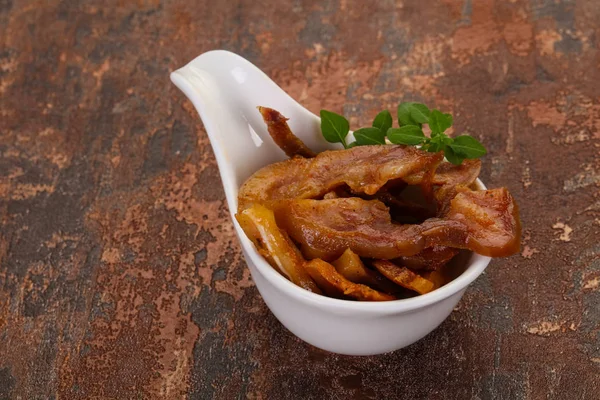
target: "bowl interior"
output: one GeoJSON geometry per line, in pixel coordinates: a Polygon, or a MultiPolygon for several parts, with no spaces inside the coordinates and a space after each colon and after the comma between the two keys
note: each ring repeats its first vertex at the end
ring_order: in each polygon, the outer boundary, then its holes
{"type": "MultiPolygon", "coordinates": [[[[421,308],[440,301],[464,289],[480,275],[487,267],[492,258],[474,253],[470,251],[462,250],[449,264],[445,276],[451,280],[443,286],[426,294],[408,298],[382,302],[363,302],[333,298],[310,292],[294,284],[274,269],[256,250],[253,244],[247,237],[232,215],[238,237],[250,260],[246,260],[254,264],[257,271],[266,278],[269,283],[275,286],[285,293],[301,301],[343,312],[354,312],[386,314],[410,311],[421,308]]],[[[487,189],[478,178],[474,186],[479,190],[487,189]]]]}

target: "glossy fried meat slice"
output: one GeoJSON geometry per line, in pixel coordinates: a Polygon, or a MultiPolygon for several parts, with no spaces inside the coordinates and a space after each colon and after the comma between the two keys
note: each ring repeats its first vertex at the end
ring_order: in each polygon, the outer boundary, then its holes
{"type": "Polygon", "coordinates": [[[401,257],[393,261],[415,270],[436,270],[440,268],[450,261],[455,256],[459,253],[459,250],[454,248],[443,246],[435,246],[424,249],[419,253],[413,256],[405,257],[401,257]]]}
{"type": "Polygon", "coordinates": [[[266,166],[251,176],[240,188],[238,210],[242,210],[255,203],[265,203],[286,199],[308,199],[319,198],[336,188],[346,184],[353,193],[375,194],[386,182],[437,167],[442,155],[424,152],[412,147],[393,145],[382,145],[378,146],[359,146],[345,150],[323,152],[312,158],[295,158],[266,166]]]}
{"type": "Polygon", "coordinates": [[[509,256],[516,253],[520,250],[521,226],[517,204],[506,188],[501,188],[485,191],[466,191],[457,194],[451,202],[447,218],[464,224],[469,234],[464,247],[483,255],[493,257],[500,257],[509,256]]]}
{"type": "Polygon", "coordinates": [[[479,175],[481,168],[481,161],[478,159],[468,159],[463,161],[460,165],[455,165],[448,162],[441,163],[435,172],[432,182],[435,185],[461,185],[468,186],[475,182],[475,181],[479,175]]]}
{"type": "Polygon", "coordinates": [[[394,296],[380,292],[362,284],[353,283],[337,272],[335,268],[330,264],[320,259],[315,259],[306,263],[305,267],[309,274],[317,283],[322,290],[327,294],[333,297],[342,298],[346,296],[363,301],[381,301],[396,300],[394,296]]]}
{"type": "Polygon", "coordinates": [[[435,216],[435,208],[431,209],[414,201],[393,195],[391,192],[381,189],[374,197],[378,200],[382,201],[385,205],[389,207],[391,216],[394,221],[402,223],[418,223],[435,216]]]}
{"type": "Polygon", "coordinates": [[[305,289],[317,293],[321,292],[304,268],[305,261],[300,253],[287,234],[278,228],[272,211],[261,205],[255,205],[237,214],[236,218],[246,234],[252,241],[255,245],[259,253],[275,268],[294,283],[299,286],[305,289]]]}
{"type": "Polygon", "coordinates": [[[462,223],[437,219],[430,219],[418,225],[401,225],[392,223],[388,209],[384,204],[377,200],[367,200],[353,197],[324,200],[288,200],[279,202],[275,207],[275,213],[278,225],[289,233],[292,238],[301,245],[302,252],[308,259],[317,258],[334,261],[348,248],[360,256],[370,258],[393,259],[402,256],[412,256],[426,248],[436,245],[461,244],[465,242],[467,234],[465,227],[462,223]]]}
{"type": "Polygon", "coordinates": [[[424,172],[419,172],[406,177],[405,181],[411,185],[421,185],[425,191],[430,186],[434,189],[432,191],[437,207],[437,215],[441,217],[445,215],[448,211],[451,200],[460,192],[470,190],[469,188],[476,180],[480,172],[481,166],[481,161],[477,159],[468,159],[463,161],[460,165],[455,165],[448,162],[442,162],[436,169],[434,174],[430,177],[424,172]]]}
{"type": "Polygon", "coordinates": [[[434,192],[437,208],[437,215],[441,217],[447,214],[452,199],[460,192],[471,191],[470,187],[476,180],[480,172],[481,164],[481,160],[464,160],[463,163],[457,166],[450,163],[443,163],[439,166],[434,179],[434,185],[436,185],[434,192]]]}
{"type": "Polygon", "coordinates": [[[363,284],[386,293],[397,293],[399,288],[399,287],[384,277],[378,272],[366,267],[358,255],[348,248],[344,252],[340,257],[331,263],[339,273],[351,282],[363,284]]]}
{"type": "MultiPolygon", "coordinates": [[[[448,162],[443,162],[439,164],[431,179],[431,184],[436,185],[462,185],[469,186],[476,180],[479,175],[481,167],[481,161],[477,159],[468,159],[463,161],[459,166],[448,162]]],[[[405,181],[412,185],[418,185],[424,178],[425,173],[422,171],[419,172],[406,177],[405,181]]]]}
{"type": "Polygon", "coordinates": [[[259,106],[257,107],[265,122],[268,128],[268,131],[274,142],[290,157],[299,156],[309,158],[315,157],[317,155],[303,143],[298,137],[294,135],[286,122],[288,119],[274,109],[259,106]]]}
{"type": "MultiPolygon", "coordinates": [[[[456,165],[445,161],[439,165],[431,179],[430,183],[433,187],[433,194],[435,201],[434,213],[427,215],[429,209],[425,208],[411,210],[396,207],[393,200],[382,200],[389,206],[394,219],[401,222],[408,221],[404,214],[416,216],[417,220],[427,216],[432,217],[436,215],[442,218],[448,213],[451,201],[458,193],[472,190],[468,188],[475,182],[480,172],[481,166],[481,160],[464,160],[462,164],[456,165]]],[[[403,258],[398,261],[410,268],[432,270],[441,267],[457,254],[458,250],[442,246],[437,246],[433,248],[425,249],[415,256],[403,258]]],[[[405,178],[407,182],[413,185],[421,185],[425,173],[420,172],[405,178]]],[[[403,201],[396,197],[398,203],[403,201]]],[[[427,186],[422,189],[427,190],[427,186]]]]}
{"type": "Polygon", "coordinates": [[[437,270],[427,271],[422,272],[418,271],[420,276],[428,281],[430,281],[433,285],[433,289],[437,289],[443,286],[450,281],[444,274],[443,271],[437,270]]]}
{"type": "Polygon", "coordinates": [[[468,186],[457,184],[459,185],[444,185],[436,188],[434,192],[435,202],[437,210],[436,216],[444,218],[448,213],[451,205],[451,201],[460,193],[473,191],[468,186]]]}
{"type": "Polygon", "coordinates": [[[274,208],[277,222],[281,228],[286,230],[295,241],[300,243],[302,252],[308,259],[317,258],[332,260],[340,256],[348,248],[362,257],[384,259],[413,256],[427,248],[442,246],[471,250],[486,256],[499,257],[512,255],[519,250],[520,232],[520,223],[516,204],[506,188],[483,191],[471,191],[460,193],[452,201],[448,216],[443,219],[431,218],[420,224],[408,225],[393,224],[386,206],[376,200],[369,201],[358,198],[342,198],[326,200],[292,200],[282,201],[274,208]]]}
{"type": "Polygon", "coordinates": [[[408,289],[415,291],[420,294],[425,294],[435,289],[435,285],[431,280],[426,279],[405,267],[401,267],[387,260],[377,260],[373,262],[373,266],[383,275],[395,283],[408,289]]]}

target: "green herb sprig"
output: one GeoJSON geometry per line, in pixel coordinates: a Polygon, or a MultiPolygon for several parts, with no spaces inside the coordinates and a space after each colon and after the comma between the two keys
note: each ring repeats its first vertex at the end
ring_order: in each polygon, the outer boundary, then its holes
{"type": "Polygon", "coordinates": [[[397,108],[398,128],[392,128],[393,121],[391,113],[387,110],[380,112],[375,118],[371,127],[360,128],[354,132],[355,141],[347,145],[346,138],[349,132],[349,121],[341,115],[325,110],[321,110],[321,130],[324,137],[330,143],[340,143],[346,148],[365,145],[380,145],[386,143],[386,138],[393,144],[420,146],[424,150],[430,152],[438,152],[443,151],[447,160],[456,165],[460,165],[464,159],[472,159],[479,158],[488,153],[485,147],[476,139],[468,135],[462,135],[452,138],[443,133],[453,125],[453,116],[435,109],[431,110],[423,104],[412,102],[403,102],[397,108]],[[429,138],[425,135],[422,128],[423,124],[427,124],[432,132],[429,138]]]}

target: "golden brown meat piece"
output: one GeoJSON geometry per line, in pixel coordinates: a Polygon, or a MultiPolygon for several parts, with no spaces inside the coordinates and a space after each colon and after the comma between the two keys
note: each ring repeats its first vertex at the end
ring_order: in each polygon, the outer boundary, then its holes
{"type": "Polygon", "coordinates": [[[391,216],[395,222],[404,223],[420,223],[427,219],[435,216],[435,207],[427,207],[414,201],[403,198],[399,196],[396,196],[389,192],[382,189],[374,196],[377,200],[382,201],[385,205],[389,207],[391,216]]]}
{"type": "Polygon", "coordinates": [[[431,178],[424,172],[419,172],[406,177],[405,181],[411,185],[421,185],[425,192],[431,185],[433,197],[437,206],[437,216],[442,217],[447,213],[450,205],[450,202],[459,192],[471,190],[469,187],[475,182],[480,172],[481,166],[481,161],[476,159],[472,160],[468,159],[459,165],[455,165],[448,162],[444,162],[439,165],[431,178]]]}
{"type": "MultiPolygon", "coordinates": [[[[458,166],[448,162],[441,162],[435,171],[431,180],[431,184],[436,185],[462,185],[469,186],[476,180],[479,175],[481,167],[481,161],[477,159],[468,159],[458,166]]],[[[424,177],[424,171],[419,171],[419,172],[411,175],[405,178],[406,182],[412,185],[416,185],[420,184],[424,177]]]]}
{"type": "Polygon", "coordinates": [[[259,106],[257,107],[265,122],[268,128],[268,131],[273,140],[285,153],[289,157],[299,156],[309,158],[315,157],[317,155],[303,143],[298,137],[294,135],[286,122],[288,119],[274,109],[259,106]]]}
{"type": "Polygon", "coordinates": [[[442,217],[446,215],[449,209],[451,200],[459,193],[471,190],[471,186],[476,180],[480,172],[481,164],[481,160],[464,160],[462,164],[457,166],[450,163],[442,163],[438,168],[434,180],[434,185],[436,185],[434,192],[437,208],[437,216],[442,217]]]}
{"type": "Polygon", "coordinates": [[[467,186],[461,185],[442,185],[444,186],[437,187],[434,192],[435,202],[437,209],[436,216],[443,218],[448,214],[450,208],[451,202],[457,195],[459,193],[472,191],[472,189],[467,186]]]}
{"type": "Polygon", "coordinates": [[[435,270],[433,271],[426,271],[422,273],[419,273],[423,278],[433,283],[433,290],[437,289],[443,286],[449,281],[443,273],[443,272],[439,270],[435,270]]]}
{"type": "Polygon", "coordinates": [[[420,294],[425,294],[435,289],[435,284],[431,281],[422,277],[405,267],[401,267],[387,260],[377,260],[373,262],[373,266],[386,277],[395,283],[408,289],[415,291],[420,294]]]}
{"type": "Polygon", "coordinates": [[[439,165],[435,173],[432,183],[435,185],[459,185],[457,184],[468,186],[475,182],[481,170],[481,161],[478,159],[468,159],[463,161],[461,165],[456,165],[446,162],[439,165]]]}
{"type": "Polygon", "coordinates": [[[437,167],[443,155],[424,152],[412,147],[393,145],[382,145],[378,146],[358,146],[347,150],[327,151],[319,154],[313,158],[294,158],[266,166],[255,173],[241,186],[238,198],[238,211],[257,203],[264,204],[274,201],[286,199],[311,199],[320,198],[337,187],[347,185],[352,192],[373,195],[389,181],[437,167]]]}
{"type": "MultiPolygon", "coordinates": [[[[424,173],[420,172],[404,179],[412,185],[420,185],[424,191],[429,190],[428,185],[433,185],[433,196],[435,200],[433,209],[418,204],[414,205],[399,197],[386,193],[378,192],[378,198],[388,205],[393,219],[398,222],[418,223],[435,216],[443,217],[448,213],[451,200],[459,193],[465,191],[471,191],[470,186],[477,180],[481,167],[481,160],[464,160],[462,164],[456,165],[446,162],[441,163],[435,171],[429,182],[423,185],[424,173]]],[[[441,246],[437,246],[426,250],[414,256],[400,259],[401,264],[414,269],[436,269],[442,266],[458,253],[458,250],[441,246]]]]}
{"type": "Polygon", "coordinates": [[[252,240],[260,254],[275,268],[294,283],[299,286],[305,289],[317,293],[321,292],[304,268],[305,261],[299,251],[290,239],[287,234],[279,229],[277,225],[272,211],[261,205],[256,205],[247,209],[240,213],[236,214],[236,218],[247,236],[252,240]]]}
{"type": "Polygon", "coordinates": [[[506,188],[500,188],[486,191],[466,191],[460,193],[452,200],[447,218],[464,224],[469,232],[465,247],[479,254],[491,257],[504,257],[520,252],[521,226],[517,204],[506,188]]]}
{"type": "Polygon", "coordinates": [[[333,297],[342,298],[346,296],[363,301],[387,301],[396,299],[394,296],[383,293],[373,289],[365,285],[354,283],[345,278],[330,264],[320,259],[315,259],[306,263],[305,267],[309,274],[317,283],[325,293],[333,297]]]}
{"type": "Polygon", "coordinates": [[[466,228],[462,223],[437,219],[430,219],[419,225],[406,225],[392,224],[387,206],[377,200],[365,200],[358,198],[338,198],[326,200],[289,200],[278,202],[275,207],[275,213],[278,225],[290,234],[293,239],[301,245],[302,252],[308,259],[317,258],[333,260],[339,257],[348,248],[360,256],[370,258],[394,259],[403,256],[412,256],[433,245],[463,244],[467,238],[466,228]]]}
{"type": "Polygon", "coordinates": [[[444,219],[431,218],[420,224],[402,225],[392,223],[387,207],[379,201],[356,198],[341,198],[325,200],[291,200],[281,201],[274,205],[277,222],[281,228],[287,231],[293,239],[301,245],[302,252],[308,259],[317,258],[332,260],[338,257],[348,248],[362,257],[384,259],[413,256],[427,248],[442,246],[471,250],[483,255],[495,257],[509,256],[519,251],[520,223],[516,203],[505,188],[485,191],[472,191],[461,193],[452,201],[448,216],[444,219]]]}
{"type": "Polygon", "coordinates": [[[365,267],[362,261],[358,255],[348,248],[344,252],[340,257],[331,263],[339,273],[351,282],[363,284],[383,292],[392,294],[398,292],[398,287],[379,273],[378,272],[365,267]]]}
{"type": "Polygon", "coordinates": [[[419,253],[413,256],[399,258],[393,261],[415,270],[437,270],[449,262],[452,258],[458,254],[459,250],[454,248],[442,246],[432,246],[434,247],[426,248],[419,253]]]}

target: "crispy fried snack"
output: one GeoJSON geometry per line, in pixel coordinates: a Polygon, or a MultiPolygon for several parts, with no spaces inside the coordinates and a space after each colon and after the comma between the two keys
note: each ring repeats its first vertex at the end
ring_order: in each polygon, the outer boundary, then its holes
{"type": "Polygon", "coordinates": [[[339,195],[339,194],[334,191],[333,191],[326,193],[323,197],[323,199],[333,199],[341,197],[339,195]]]}
{"type": "Polygon", "coordinates": [[[275,110],[267,107],[257,107],[265,122],[268,128],[268,131],[274,142],[284,151],[287,156],[291,157],[298,156],[307,158],[311,158],[317,155],[310,149],[296,136],[291,131],[286,121],[289,120],[275,110]]]}
{"type": "Polygon", "coordinates": [[[411,185],[420,185],[425,191],[429,184],[433,188],[432,192],[437,210],[437,217],[443,217],[448,213],[451,201],[458,193],[471,190],[471,186],[476,180],[480,172],[481,164],[481,160],[464,160],[461,165],[455,165],[448,162],[441,163],[435,171],[434,175],[430,177],[424,172],[418,172],[403,179],[411,185]]]}
{"type": "Polygon", "coordinates": [[[373,301],[387,300],[429,292],[451,281],[459,271],[451,265],[443,267],[463,249],[493,257],[509,256],[519,251],[521,228],[516,202],[505,188],[483,191],[476,191],[474,185],[481,168],[480,160],[465,160],[459,166],[443,161],[443,154],[426,152],[410,146],[392,145],[362,146],[316,154],[291,132],[286,118],[277,111],[266,107],[258,107],[273,140],[291,159],[266,166],[252,175],[239,189],[237,218],[243,229],[269,263],[296,284],[317,293],[322,289],[326,294],[334,297],[373,301]],[[362,263],[375,259],[372,269],[362,263]]]}
{"type": "Polygon", "coordinates": [[[393,145],[380,145],[376,146],[359,146],[345,150],[323,152],[312,158],[302,158],[298,157],[269,165],[256,172],[240,187],[238,212],[256,203],[267,204],[273,201],[288,199],[316,199],[341,186],[347,185],[352,192],[373,195],[390,180],[398,179],[418,172],[436,168],[442,158],[441,154],[424,152],[412,147],[393,145]]]}
{"type": "MultiPolygon", "coordinates": [[[[477,159],[466,159],[461,165],[456,165],[446,162],[440,163],[431,179],[431,184],[438,186],[445,185],[462,185],[469,186],[476,180],[479,175],[481,167],[481,161],[477,159]]],[[[424,178],[424,172],[420,171],[405,178],[404,180],[411,185],[419,185],[424,178]]]]}
{"type": "Polygon", "coordinates": [[[344,252],[340,257],[331,263],[340,274],[351,282],[363,284],[383,292],[391,294],[397,293],[399,288],[386,278],[376,271],[366,268],[358,255],[348,248],[344,252]]]}
{"type": "Polygon", "coordinates": [[[520,248],[521,227],[517,204],[506,188],[501,188],[485,191],[467,191],[459,193],[451,202],[450,208],[447,218],[464,224],[468,232],[468,237],[464,247],[482,255],[493,257],[503,257],[518,253],[520,248]]]}
{"type": "Polygon", "coordinates": [[[394,221],[404,223],[419,223],[429,218],[435,217],[435,208],[428,207],[422,204],[419,204],[414,201],[401,198],[394,195],[391,192],[381,189],[374,197],[378,200],[382,201],[390,210],[390,214],[394,221]]]}
{"type": "Polygon", "coordinates": [[[236,214],[236,218],[246,234],[253,242],[260,254],[267,259],[268,262],[291,281],[297,285],[307,290],[317,293],[322,293],[303,267],[305,261],[296,247],[285,232],[281,231],[277,225],[272,211],[261,205],[256,205],[236,214]]]}
{"type": "MultiPolygon", "coordinates": [[[[390,207],[390,213],[395,221],[417,223],[435,216],[442,218],[448,214],[452,199],[460,192],[472,191],[471,187],[479,175],[481,164],[481,160],[464,160],[461,165],[455,165],[448,162],[441,163],[437,168],[434,175],[429,177],[422,172],[403,178],[406,182],[412,185],[420,185],[424,191],[428,190],[430,184],[433,189],[433,195],[435,207],[433,211],[419,204],[414,205],[387,192],[382,191],[378,192],[377,197],[390,207]],[[429,180],[424,185],[423,180],[429,180]]],[[[432,248],[427,248],[415,256],[398,258],[397,262],[412,269],[425,269],[429,270],[438,269],[444,265],[458,253],[458,249],[442,246],[436,246],[432,248]]]]}
{"type": "Polygon", "coordinates": [[[450,210],[451,202],[459,193],[472,191],[472,189],[467,186],[463,185],[442,185],[444,186],[437,187],[434,192],[434,195],[437,208],[436,216],[443,218],[447,216],[450,210]]]}
{"type": "Polygon", "coordinates": [[[426,271],[420,274],[423,278],[433,283],[434,287],[433,288],[434,290],[439,288],[446,284],[447,283],[447,279],[443,273],[439,270],[436,270],[432,271],[426,271]]]}
{"type": "Polygon", "coordinates": [[[405,267],[400,267],[389,261],[385,260],[377,260],[373,262],[373,266],[388,279],[399,285],[411,290],[415,291],[420,294],[424,294],[434,290],[435,284],[431,281],[417,274],[405,267]]]}
{"type": "Polygon", "coordinates": [[[325,293],[333,297],[343,298],[345,296],[364,301],[380,301],[395,300],[395,297],[375,290],[365,285],[354,283],[350,281],[340,274],[336,270],[332,265],[320,259],[315,259],[306,263],[305,267],[309,274],[317,283],[325,293]]]}
{"type": "Polygon", "coordinates": [[[404,256],[412,256],[420,252],[425,248],[437,245],[447,245],[453,243],[463,245],[467,239],[467,231],[462,223],[438,219],[431,219],[417,225],[402,225],[392,223],[387,207],[378,200],[367,200],[353,197],[324,200],[289,200],[278,202],[275,208],[277,222],[301,247],[302,252],[308,259],[319,258],[330,261],[340,257],[348,247],[361,257],[386,259],[392,259],[404,256]]]}
{"type": "Polygon", "coordinates": [[[415,270],[437,270],[449,262],[452,258],[458,254],[459,250],[454,248],[443,246],[433,246],[422,250],[421,252],[413,256],[405,257],[401,257],[393,261],[412,269],[415,270]]]}
{"type": "Polygon", "coordinates": [[[520,233],[520,223],[516,204],[506,189],[496,189],[485,191],[470,191],[461,193],[452,201],[448,216],[444,219],[432,218],[420,224],[404,225],[392,223],[387,207],[377,200],[368,201],[358,198],[342,198],[323,200],[289,200],[281,201],[274,205],[277,222],[297,242],[301,245],[302,253],[308,258],[321,258],[327,260],[332,260],[338,257],[348,248],[362,257],[384,259],[413,256],[427,248],[435,246],[444,246],[471,250],[483,255],[495,257],[509,256],[519,251],[520,233]]]}

